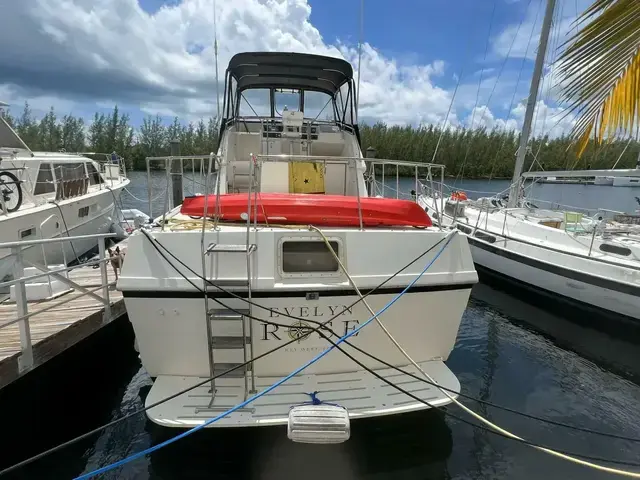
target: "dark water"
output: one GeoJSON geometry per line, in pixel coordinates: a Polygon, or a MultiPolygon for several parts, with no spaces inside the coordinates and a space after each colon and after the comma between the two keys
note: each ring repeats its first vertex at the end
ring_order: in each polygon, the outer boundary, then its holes
{"type": "MultiPolygon", "coordinates": [[[[285,429],[273,427],[247,430],[206,430],[100,477],[107,479],[366,479],[599,479],[611,476],[578,466],[468,425],[434,410],[353,423],[352,439],[338,446],[311,446],[288,442],[285,429]]],[[[532,298],[519,299],[486,285],[477,284],[465,313],[454,351],[447,362],[467,394],[525,412],[584,427],[640,437],[640,346],[570,322],[546,310],[532,298]]],[[[0,404],[5,415],[5,440],[0,462],[4,466],[141,407],[150,382],[133,349],[133,336],[126,318],[105,329],[89,343],[75,347],[64,356],[0,394],[0,404]]],[[[168,437],[140,415],[7,477],[67,479],[125,457],[168,437]]],[[[465,400],[470,407],[505,428],[536,443],[590,455],[640,463],[640,445],[609,439],[544,424],[465,400]]],[[[589,188],[612,188],[569,185],[584,202],[589,188]]],[[[135,181],[131,192],[143,199],[146,195],[135,181]]],[[[460,409],[451,406],[446,411],[468,418],[460,409]]],[[[141,204],[125,200],[125,205],[147,210],[141,204]]],[[[618,188],[620,196],[631,195],[630,189],[618,188]]]]}

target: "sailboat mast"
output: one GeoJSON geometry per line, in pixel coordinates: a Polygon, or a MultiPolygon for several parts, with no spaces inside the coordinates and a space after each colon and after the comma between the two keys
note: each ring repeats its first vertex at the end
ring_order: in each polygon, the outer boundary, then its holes
{"type": "Polygon", "coordinates": [[[556,1],[557,0],[548,0],[542,26],[540,37],[528,99],[519,146],[517,153],[515,167],[513,177],[509,194],[508,207],[512,208],[516,206],[520,195],[521,176],[525,160],[528,142],[530,134],[540,81],[543,71],[544,62],[556,1]]]}

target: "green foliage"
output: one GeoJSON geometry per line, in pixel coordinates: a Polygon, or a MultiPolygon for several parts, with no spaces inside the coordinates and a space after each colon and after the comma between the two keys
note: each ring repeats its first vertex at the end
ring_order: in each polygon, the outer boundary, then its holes
{"type": "MultiPolygon", "coordinates": [[[[177,116],[170,124],[165,124],[160,116],[146,116],[137,130],[131,125],[129,115],[120,113],[117,105],[110,114],[96,113],[88,126],[82,118],[69,115],[59,118],[53,108],[39,121],[35,119],[28,104],[17,118],[8,113],[4,116],[32,150],[109,153],[114,151],[126,159],[129,169],[146,169],[145,157],[170,155],[170,141],[176,139],[180,141],[181,155],[205,155],[218,149],[218,122],[216,118],[202,119],[195,123],[183,124],[177,116]]],[[[447,175],[468,178],[511,178],[519,134],[511,131],[478,129],[448,129],[442,132],[440,128],[432,125],[416,127],[388,126],[382,123],[371,125],[360,125],[362,148],[375,147],[378,158],[420,162],[433,162],[445,165],[447,175]],[[433,156],[440,137],[440,144],[434,161],[433,156]]],[[[625,148],[627,141],[616,140],[597,147],[592,141],[579,161],[569,136],[553,139],[536,137],[530,142],[531,151],[538,154],[538,160],[545,170],[597,168],[611,168],[625,148]]],[[[640,149],[640,144],[632,142],[618,163],[617,168],[634,168],[640,149]]],[[[528,154],[524,170],[530,169],[534,154],[528,154]]],[[[409,168],[401,174],[412,175],[409,168]]],[[[533,170],[541,170],[540,165],[534,165],[533,170]]]]}
{"type": "MultiPolygon", "coordinates": [[[[361,125],[360,130],[363,150],[372,147],[376,149],[378,158],[399,159],[406,161],[444,164],[446,175],[467,178],[512,178],[515,156],[519,141],[519,133],[511,131],[478,129],[448,129],[443,132],[440,128],[432,125],[416,127],[388,126],[380,122],[371,126],[361,125]],[[442,137],[435,160],[433,156],[441,133],[442,137]]],[[[536,154],[540,165],[536,164],[530,170],[599,169],[611,169],[624,150],[629,140],[614,140],[598,147],[591,141],[582,157],[578,158],[570,137],[566,136],[553,139],[546,137],[531,139],[530,146],[532,154],[528,154],[525,163],[525,171],[529,170],[536,154]]],[[[634,168],[640,150],[640,144],[632,141],[615,168],[634,168]]],[[[405,171],[404,175],[412,175],[410,171],[405,171]]]]}
{"type": "Polygon", "coordinates": [[[147,116],[137,130],[131,126],[129,114],[122,114],[116,105],[110,114],[96,113],[87,127],[83,118],[66,115],[59,119],[53,107],[38,121],[34,116],[27,102],[20,117],[15,117],[8,111],[4,117],[33,151],[59,151],[109,154],[114,151],[126,159],[128,168],[133,169],[146,169],[145,157],[170,155],[170,141],[176,139],[180,141],[182,155],[203,155],[217,150],[218,140],[218,123],[216,119],[200,120],[197,124],[189,123],[185,127],[176,116],[170,125],[165,125],[160,116],[147,116]]]}

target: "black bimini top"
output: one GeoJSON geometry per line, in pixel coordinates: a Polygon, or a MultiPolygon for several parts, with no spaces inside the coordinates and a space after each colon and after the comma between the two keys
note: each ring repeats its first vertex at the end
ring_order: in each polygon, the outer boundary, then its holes
{"type": "Polygon", "coordinates": [[[237,82],[237,90],[241,91],[250,88],[298,88],[319,91],[334,95],[341,86],[353,78],[353,70],[351,65],[343,59],[310,54],[271,52],[250,52],[235,54],[231,59],[227,69],[230,74],[237,82]]]}

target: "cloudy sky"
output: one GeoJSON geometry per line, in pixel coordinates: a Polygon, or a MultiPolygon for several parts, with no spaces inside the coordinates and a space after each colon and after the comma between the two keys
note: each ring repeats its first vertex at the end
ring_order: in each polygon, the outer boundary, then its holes
{"type": "MultiPolygon", "coordinates": [[[[0,0],[0,99],[11,104],[16,115],[27,99],[39,116],[53,105],[60,114],[91,116],[95,111],[110,110],[115,103],[137,123],[147,114],[177,115],[186,121],[215,115],[214,0],[0,0]]],[[[450,123],[520,128],[546,0],[364,0],[364,44],[361,68],[361,121],[382,121],[395,124],[442,123],[453,100],[450,123]]],[[[347,58],[356,70],[360,0],[217,0],[216,9],[220,79],[232,54],[243,51],[280,51],[309,52],[347,58]]],[[[548,66],[534,129],[559,134],[571,128],[572,118],[562,115],[552,70],[548,66]]],[[[551,38],[552,49],[566,40],[577,11],[586,7],[590,0],[558,0],[555,35],[551,38]]]]}

